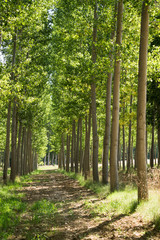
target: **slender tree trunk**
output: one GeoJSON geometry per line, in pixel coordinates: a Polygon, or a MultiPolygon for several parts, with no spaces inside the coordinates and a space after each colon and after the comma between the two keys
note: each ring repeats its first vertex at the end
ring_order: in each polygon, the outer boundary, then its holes
{"type": "Polygon", "coordinates": [[[119,0],[118,3],[118,7],[117,26],[117,32],[116,41],[117,49],[115,62],[114,73],[114,78],[113,83],[114,81],[113,92],[113,103],[112,122],[111,139],[111,143],[110,162],[110,188],[111,192],[118,190],[118,184],[119,186],[118,179],[117,159],[118,143],[118,138],[119,118],[119,98],[120,78],[120,48],[122,36],[122,25],[123,5],[123,0],[119,0]]]}
{"type": "Polygon", "coordinates": [[[7,172],[9,163],[10,149],[10,127],[11,111],[11,101],[9,101],[8,108],[7,122],[6,131],[7,129],[6,138],[6,144],[5,148],[4,163],[3,178],[4,184],[7,184],[7,172]]]}
{"type": "Polygon", "coordinates": [[[64,171],[65,169],[65,161],[64,148],[64,134],[62,134],[61,143],[61,155],[63,167],[64,171]]]}
{"type": "Polygon", "coordinates": [[[79,159],[79,139],[80,125],[80,119],[78,120],[77,135],[76,147],[76,151],[75,166],[75,173],[78,173],[78,169],[79,159]]]}
{"type": "Polygon", "coordinates": [[[145,200],[149,199],[148,198],[147,173],[146,164],[146,94],[147,72],[147,59],[148,43],[149,21],[149,15],[148,11],[149,9],[148,0],[144,0],[142,9],[141,28],[140,46],[139,55],[139,65],[138,86],[138,94],[137,115],[137,142],[136,147],[137,151],[136,156],[137,154],[137,164],[138,184],[138,201],[145,200]]]}
{"type": "Polygon", "coordinates": [[[32,169],[31,164],[32,166],[31,154],[32,150],[31,149],[31,130],[29,126],[27,134],[27,156],[28,162],[27,160],[28,164],[28,173],[31,173],[31,167],[32,169]]]}
{"type": "Polygon", "coordinates": [[[79,124],[80,130],[79,129],[80,133],[80,151],[79,149],[80,153],[80,157],[79,155],[80,161],[80,172],[82,172],[83,156],[82,145],[82,118],[80,118],[80,126],[79,124]]]}
{"type": "Polygon", "coordinates": [[[21,169],[21,146],[22,132],[22,124],[20,120],[19,125],[18,141],[17,154],[17,169],[16,174],[19,175],[20,175],[21,169]]]}
{"type": "Polygon", "coordinates": [[[73,173],[74,169],[74,161],[75,151],[74,153],[75,149],[75,134],[76,136],[75,131],[75,119],[72,124],[72,139],[71,154],[71,170],[73,173]]]}
{"type": "Polygon", "coordinates": [[[58,166],[61,170],[62,166],[62,150],[60,150],[58,157],[58,166]]]}
{"type": "Polygon", "coordinates": [[[45,154],[44,161],[44,167],[46,164],[46,156],[45,154]]]}
{"type": "Polygon", "coordinates": [[[120,145],[120,126],[119,124],[118,135],[118,145],[117,158],[117,163],[118,171],[120,166],[119,165],[121,156],[120,145]]]}
{"type": "MultiPolygon", "coordinates": [[[[111,94],[112,78],[112,74],[111,70],[108,74],[107,80],[106,93],[106,112],[105,127],[105,131],[103,143],[103,152],[102,169],[102,181],[104,184],[108,184],[108,162],[109,150],[110,138],[111,120],[111,94]]],[[[115,15],[114,16],[112,29],[113,29],[111,36],[111,40],[112,42],[115,36],[115,25],[116,27],[115,15]]],[[[111,49],[110,56],[110,67],[112,70],[113,64],[113,49],[111,49]]],[[[117,0],[115,2],[115,13],[117,12],[117,0]]]]}
{"type": "Polygon", "coordinates": [[[35,153],[35,170],[37,170],[38,162],[38,155],[39,154],[35,153]]]}
{"type": "Polygon", "coordinates": [[[87,180],[88,172],[88,163],[89,159],[87,155],[87,149],[89,148],[88,143],[88,125],[87,116],[86,114],[85,121],[85,146],[84,161],[84,174],[85,180],[87,180]]]}
{"type": "Polygon", "coordinates": [[[16,153],[16,148],[17,136],[16,132],[17,134],[17,126],[16,122],[17,124],[16,117],[17,111],[16,106],[16,102],[14,99],[13,106],[12,121],[12,141],[11,156],[11,168],[10,179],[13,183],[15,181],[16,175],[17,162],[16,153]]]}
{"type": "Polygon", "coordinates": [[[152,139],[151,148],[150,161],[150,167],[153,168],[154,166],[154,122],[153,120],[152,131],[152,139]]]}
{"type": "Polygon", "coordinates": [[[132,106],[132,94],[130,97],[130,117],[129,126],[129,130],[128,145],[128,157],[127,166],[127,170],[128,172],[131,166],[131,136],[132,124],[131,120],[132,106]]]}
{"type": "Polygon", "coordinates": [[[125,171],[125,127],[123,124],[123,161],[122,159],[123,163],[123,171],[125,171]]]}
{"type": "Polygon", "coordinates": [[[67,152],[66,165],[66,171],[69,172],[69,168],[70,156],[70,136],[71,135],[67,134],[67,152]]]}
{"type": "Polygon", "coordinates": [[[84,160],[84,175],[86,181],[89,174],[90,168],[89,164],[90,166],[89,162],[90,152],[90,140],[91,124],[91,106],[90,109],[88,118],[87,120],[87,116],[86,114],[85,121],[85,145],[84,160]]]}
{"type": "Polygon", "coordinates": [[[20,167],[21,165],[20,174],[21,176],[24,175],[24,140],[25,136],[24,131],[25,127],[23,127],[22,132],[22,138],[21,151],[21,162],[20,167]]]}
{"type": "Polygon", "coordinates": [[[23,165],[23,173],[25,176],[28,172],[27,156],[27,149],[28,151],[27,146],[27,131],[25,126],[24,128],[24,157],[23,162],[24,160],[23,165]]]}
{"type": "Polygon", "coordinates": [[[157,156],[156,152],[157,154],[157,144],[155,140],[154,147],[155,145],[154,151],[155,159],[154,157],[155,161],[155,167],[157,165],[156,156],[157,158],[156,154],[157,156]]]}
{"type": "MultiPolygon", "coordinates": [[[[97,130],[97,123],[96,106],[96,88],[95,77],[93,74],[92,78],[91,91],[91,102],[92,108],[91,106],[92,112],[92,121],[93,139],[93,181],[97,182],[99,181],[98,168],[98,148],[99,142],[97,130]]],[[[97,1],[95,0],[94,17],[93,35],[93,39],[92,54],[92,59],[93,65],[95,65],[97,56],[96,50],[97,34],[97,1]]]]}
{"type": "MultiPolygon", "coordinates": [[[[13,105],[12,122],[12,138],[11,155],[11,168],[10,179],[13,183],[15,181],[16,173],[16,145],[17,129],[16,122],[17,124],[16,107],[16,99],[14,96],[13,105]]],[[[16,54],[17,36],[17,29],[15,26],[15,31],[12,37],[13,41],[13,48],[12,65],[11,79],[14,83],[15,81],[15,68],[14,70],[16,59],[16,54]]]]}
{"type": "Polygon", "coordinates": [[[133,136],[132,136],[131,149],[131,167],[133,167],[133,136]]]}

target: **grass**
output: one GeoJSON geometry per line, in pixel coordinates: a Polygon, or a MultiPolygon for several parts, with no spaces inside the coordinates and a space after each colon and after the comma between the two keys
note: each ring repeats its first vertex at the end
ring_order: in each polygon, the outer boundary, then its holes
{"type": "Polygon", "coordinates": [[[156,229],[159,229],[160,231],[160,192],[155,190],[156,191],[151,190],[150,192],[149,190],[149,200],[145,202],[140,203],[137,208],[137,212],[140,213],[144,220],[152,222],[155,224],[156,229]]]}
{"type": "Polygon", "coordinates": [[[17,225],[19,223],[21,214],[26,210],[26,204],[21,200],[22,196],[22,194],[16,194],[15,191],[19,186],[19,184],[14,184],[16,185],[10,184],[7,186],[0,186],[0,239],[7,239],[7,237],[17,225]]]}
{"type": "Polygon", "coordinates": [[[72,178],[78,180],[81,185],[91,190],[98,195],[99,201],[93,202],[90,200],[85,200],[85,208],[89,209],[91,214],[94,216],[98,216],[102,214],[107,214],[111,215],[115,214],[117,215],[121,214],[125,214],[129,215],[135,212],[141,215],[146,222],[152,222],[157,230],[160,230],[160,191],[153,190],[149,192],[149,200],[142,202],[138,204],[137,189],[136,184],[120,184],[120,189],[118,192],[110,193],[109,186],[104,185],[100,183],[93,183],[91,179],[85,181],[82,175],[69,172],[69,173],[63,170],[57,170],[60,172],[72,178]]]}
{"type": "MultiPolygon", "coordinates": [[[[37,232],[36,228],[40,223],[45,222],[54,221],[55,216],[57,209],[53,203],[49,201],[45,200],[37,201],[31,204],[23,201],[22,198],[24,198],[24,194],[20,193],[17,193],[17,190],[21,189],[29,183],[36,182],[40,180],[32,180],[31,175],[43,174],[41,170],[37,170],[30,174],[20,177],[16,177],[15,183],[13,184],[9,181],[7,185],[0,185],[0,239],[8,239],[8,237],[11,237],[15,230],[15,229],[20,223],[23,219],[23,222],[26,226],[31,227],[31,231],[29,233],[24,230],[25,238],[29,240],[32,239],[49,239],[44,234],[37,232]],[[24,215],[29,217],[24,220],[24,215]]],[[[0,176],[2,176],[2,171],[0,171],[0,176]]]]}
{"type": "Polygon", "coordinates": [[[41,201],[36,201],[30,208],[30,210],[32,214],[32,222],[37,224],[38,223],[45,219],[46,217],[49,218],[54,215],[57,211],[57,209],[54,204],[49,201],[45,200],[39,200],[41,201]]]}
{"type": "MultiPolygon", "coordinates": [[[[154,223],[156,229],[160,230],[160,192],[153,190],[149,192],[149,201],[138,204],[137,197],[137,189],[134,185],[128,184],[120,184],[120,191],[111,193],[108,185],[104,185],[100,183],[93,183],[90,177],[86,182],[83,176],[76,174],[72,172],[68,173],[63,170],[57,170],[71,178],[76,179],[81,185],[97,194],[97,201],[90,197],[88,200],[84,200],[84,207],[89,210],[90,214],[94,217],[100,217],[107,214],[110,217],[114,215],[127,214],[127,215],[131,214],[135,212],[141,215],[145,221],[152,222],[154,223]]],[[[28,183],[32,183],[31,175],[27,175],[16,179],[16,181],[14,185],[10,183],[6,186],[0,186],[0,239],[7,239],[14,231],[16,226],[20,223],[21,219],[24,214],[29,216],[27,224],[27,226],[32,226],[32,230],[27,236],[26,234],[26,239],[47,239],[46,235],[42,235],[42,233],[37,232],[36,227],[41,223],[45,224],[50,221],[54,222],[55,217],[56,219],[57,208],[61,208],[64,203],[61,202],[54,204],[52,202],[45,200],[36,201],[36,202],[28,204],[22,201],[23,194],[17,194],[16,190],[28,183]]],[[[32,173],[32,175],[38,174],[42,174],[42,170],[39,170],[32,173]]],[[[70,215],[73,215],[73,212],[70,212],[70,215]]],[[[43,172],[44,174],[48,172],[43,172]]]]}

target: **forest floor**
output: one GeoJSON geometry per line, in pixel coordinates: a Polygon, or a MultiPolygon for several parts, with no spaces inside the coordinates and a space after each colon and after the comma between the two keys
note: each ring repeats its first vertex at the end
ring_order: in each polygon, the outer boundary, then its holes
{"type": "Polygon", "coordinates": [[[99,204],[104,203],[104,198],[99,198],[96,194],[80,185],[77,180],[72,179],[67,176],[60,173],[56,170],[54,171],[50,168],[35,175],[31,175],[28,182],[26,182],[22,188],[17,190],[17,194],[22,194],[22,202],[27,205],[27,210],[22,215],[19,224],[14,228],[14,232],[6,239],[29,239],[39,239],[44,240],[48,239],[63,240],[63,239],[70,240],[70,239],[74,240],[83,239],[87,240],[110,239],[120,240],[129,239],[152,239],[156,240],[160,239],[160,234],[152,222],[145,221],[139,213],[135,212],[131,214],[116,214],[114,211],[106,214],[102,213],[96,213],[89,207],[88,209],[87,204],[99,204]]]}

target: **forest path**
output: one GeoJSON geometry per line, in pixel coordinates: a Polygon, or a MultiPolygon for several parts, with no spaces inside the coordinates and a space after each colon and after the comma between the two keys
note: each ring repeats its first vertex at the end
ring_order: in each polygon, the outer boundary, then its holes
{"type": "Polygon", "coordinates": [[[19,225],[15,230],[15,235],[8,239],[29,239],[27,240],[38,239],[44,240],[48,239],[63,240],[74,240],[83,239],[87,240],[110,239],[122,240],[127,239],[160,239],[160,235],[156,232],[154,230],[153,226],[143,222],[140,216],[135,213],[131,215],[114,215],[114,212],[110,215],[98,214],[93,213],[86,207],[86,203],[92,203],[98,201],[103,201],[90,191],[80,186],[78,182],[56,171],[47,170],[37,175],[31,175],[31,182],[26,183],[24,187],[17,192],[25,193],[25,197],[23,198],[23,202],[30,206],[23,216],[19,225]],[[54,212],[49,210],[44,214],[40,211],[35,213],[36,207],[33,207],[38,200],[45,204],[39,207],[46,208],[50,207],[50,203],[55,205],[57,210],[54,212]]]}

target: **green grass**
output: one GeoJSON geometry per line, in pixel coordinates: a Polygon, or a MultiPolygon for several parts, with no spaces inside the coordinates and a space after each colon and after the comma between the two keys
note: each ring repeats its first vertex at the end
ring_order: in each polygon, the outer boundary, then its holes
{"type": "Polygon", "coordinates": [[[86,208],[91,210],[91,214],[95,216],[107,215],[110,216],[114,214],[116,215],[123,214],[127,214],[127,215],[132,213],[135,211],[138,204],[138,203],[136,195],[136,189],[126,188],[125,190],[117,192],[112,193],[106,196],[106,198],[101,199],[98,201],[85,201],[85,206],[86,208]]]}
{"type": "Polygon", "coordinates": [[[26,210],[26,204],[21,200],[22,196],[22,194],[16,194],[15,191],[19,186],[19,184],[15,183],[15,185],[11,184],[10,184],[7,186],[0,186],[0,239],[7,239],[7,236],[11,233],[15,226],[19,223],[21,214],[26,210]]]}
{"type": "Polygon", "coordinates": [[[36,224],[42,221],[46,218],[50,218],[52,216],[57,212],[57,207],[56,209],[55,204],[51,203],[50,201],[44,200],[39,200],[41,201],[37,201],[28,209],[31,211],[32,215],[32,222],[36,224]]]}
{"type": "Polygon", "coordinates": [[[107,214],[111,215],[116,214],[116,215],[121,214],[125,214],[129,215],[135,212],[139,213],[145,221],[152,222],[155,226],[156,229],[160,230],[160,191],[153,190],[149,192],[149,200],[142,202],[138,204],[138,200],[137,187],[133,184],[123,185],[125,184],[120,184],[120,188],[119,191],[110,194],[109,185],[106,186],[100,183],[93,183],[91,179],[85,181],[83,176],[79,174],[72,173],[68,173],[63,170],[57,170],[66,175],[79,181],[80,184],[96,193],[99,198],[99,201],[85,200],[85,207],[90,210],[90,212],[93,216],[97,216],[103,214],[107,214]]]}
{"type": "MultiPolygon", "coordinates": [[[[14,184],[10,182],[9,181],[7,185],[0,185],[0,239],[1,239],[5,240],[14,233],[16,226],[18,226],[24,214],[29,216],[29,217],[26,223],[27,226],[36,226],[40,223],[45,221],[50,221],[52,215],[52,220],[54,220],[55,214],[57,211],[57,209],[54,204],[49,201],[45,200],[37,201],[31,204],[22,201],[23,196],[24,198],[24,194],[16,192],[28,183],[36,182],[40,180],[34,180],[32,179],[32,175],[42,174],[42,170],[38,170],[30,174],[20,177],[16,177],[15,183],[14,184]]],[[[34,229],[34,227],[28,236],[24,230],[24,234],[26,234],[25,238],[28,239],[48,239],[41,233],[35,232],[33,232],[38,230],[34,229]]],[[[2,173],[1,170],[0,173],[2,173]]]]}
{"type": "Polygon", "coordinates": [[[160,231],[160,191],[152,190],[153,191],[149,191],[149,200],[145,202],[140,203],[137,208],[137,212],[139,212],[143,218],[147,221],[153,222],[155,225],[156,229],[159,229],[160,231]]]}

